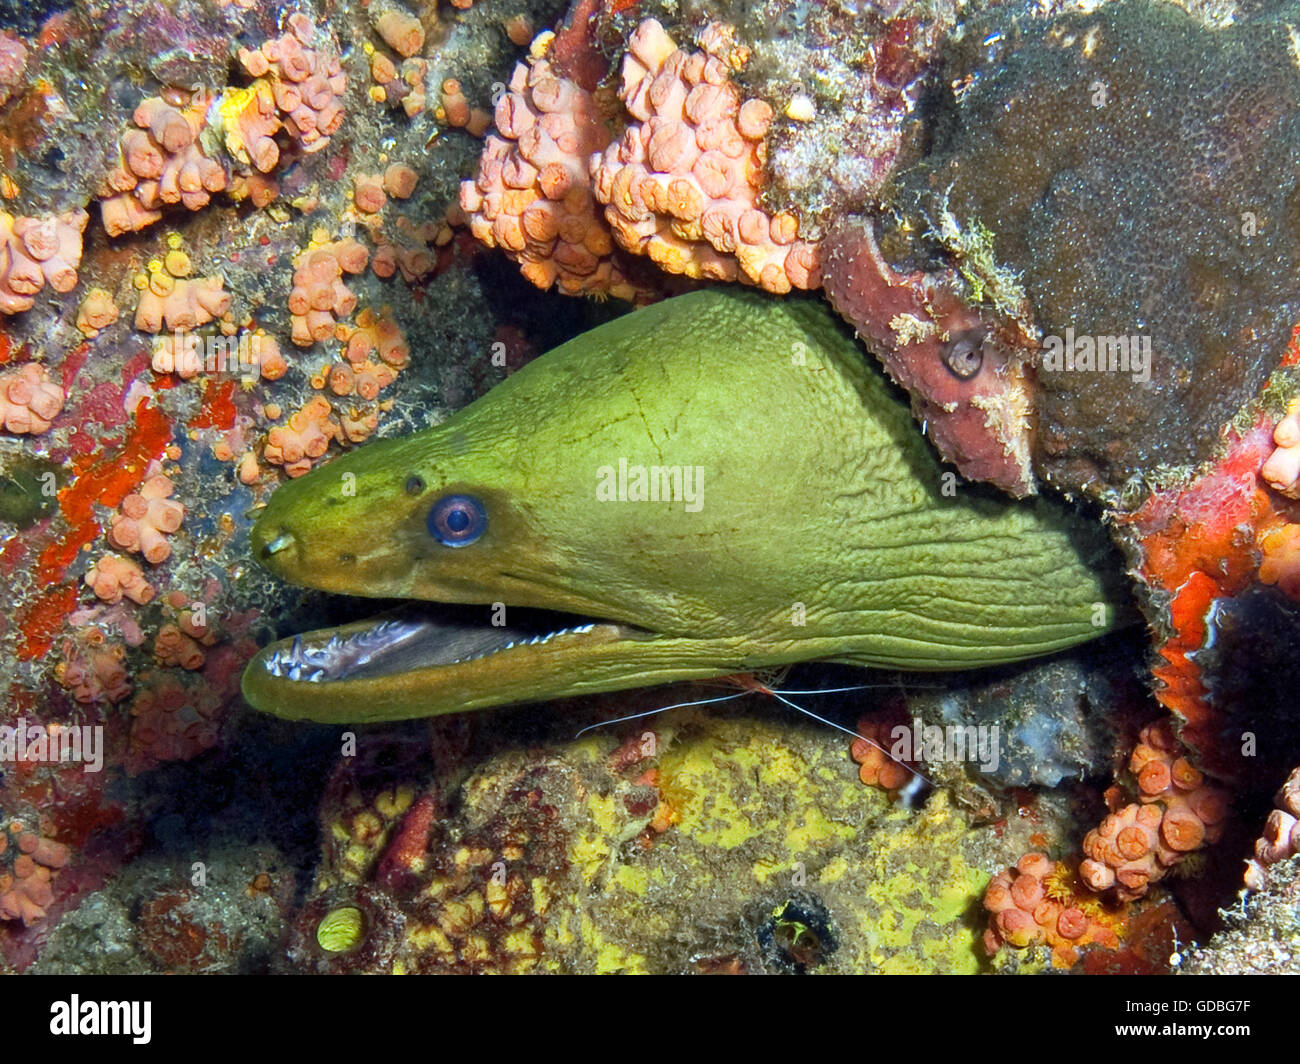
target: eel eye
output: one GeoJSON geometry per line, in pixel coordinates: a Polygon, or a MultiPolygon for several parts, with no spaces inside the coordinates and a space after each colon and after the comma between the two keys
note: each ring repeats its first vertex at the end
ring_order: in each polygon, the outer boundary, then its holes
{"type": "Polygon", "coordinates": [[[481,502],[473,496],[454,494],[442,497],[430,509],[427,519],[428,532],[440,543],[449,547],[460,547],[468,545],[480,538],[487,526],[487,513],[481,502]]]}

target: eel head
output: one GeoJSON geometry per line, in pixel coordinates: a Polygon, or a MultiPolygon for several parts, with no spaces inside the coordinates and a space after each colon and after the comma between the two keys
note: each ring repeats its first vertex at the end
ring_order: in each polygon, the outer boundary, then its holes
{"type": "Polygon", "coordinates": [[[663,302],[617,319],[542,356],[440,425],[405,438],[374,442],[276,490],[251,533],[254,557],[273,573],[296,584],[355,595],[419,601],[373,620],[293,637],[263,648],[244,673],[244,693],[253,706],[289,718],[357,722],[400,719],[727,674],[796,661],[825,659],[919,669],[958,668],[1042,654],[1100,634],[1094,604],[1110,601],[1112,589],[1096,569],[1096,535],[1047,503],[1017,504],[970,487],[951,497],[942,490],[943,474],[890,385],[870,370],[834,314],[817,302],[711,289],[663,302]]]}

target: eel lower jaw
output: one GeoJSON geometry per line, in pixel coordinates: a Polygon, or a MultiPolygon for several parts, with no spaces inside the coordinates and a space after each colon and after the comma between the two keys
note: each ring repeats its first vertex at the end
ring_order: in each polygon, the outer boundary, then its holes
{"type": "Polygon", "coordinates": [[[253,707],[284,718],[339,723],[389,721],[641,686],[678,679],[701,678],[730,671],[731,647],[653,633],[630,625],[538,610],[511,608],[507,627],[486,624],[485,609],[409,605],[372,619],[303,634],[268,645],[249,664],[243,678],[243,695],[253,707]]]}

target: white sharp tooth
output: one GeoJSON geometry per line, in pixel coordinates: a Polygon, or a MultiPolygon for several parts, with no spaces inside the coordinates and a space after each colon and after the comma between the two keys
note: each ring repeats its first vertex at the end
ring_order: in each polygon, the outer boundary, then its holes
{"type": "Polygon", "coordinates": [[[302,671],[301,667],[295,664],[289,671],[288,676],[291,681],[298,681],[301,679],[302,671]]]}
{"type": "Polygon", "coordinates": [[[325,672],[323,669],[318,669],[310,674],[307,678],[309,682],[319,682],[324,678],[325,672]]]}
{"type": "Polygon", "coordinates": [[[336,634],[329,639],[326,645],[326,649],[332,651],[336,651],[343,645],[341,640],[336,634]]]}

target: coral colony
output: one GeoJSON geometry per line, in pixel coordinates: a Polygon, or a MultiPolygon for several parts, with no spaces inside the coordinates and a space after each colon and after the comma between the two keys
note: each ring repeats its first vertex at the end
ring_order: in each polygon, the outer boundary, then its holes
{"type": "MultiPolygon", "coordinates": [[[[1225,905],[1236,888],[1279,890],[1300,844],[1300,755],[1288,724],[1300,601],[1300,240],[1293,214],[1300,81],[1281,17],[1253,9],[1217,23],[1208,6],[576,2],[553,22],[553,5],[379,0],[288,7],[244,0],[125,1],[53,13],[34,32],[0,29],[0,970],[242,971],[274,954],[276,967],[304,971],[1165,970],[1174,937],[1210,939],[1180,903],[1191,883],[1225,905]],[[512,744],[462,721],[357,738],[344,756],[320,754],[319,738],[270,739],[241,699],[239,672],[264,642],[324,605],[274,583],[248,557],[248,526],[277,486],[375,438],[438,422],[526,361],[624,304],[642,305],[706,284],[746,285],[772,299],[825,298],[900,389],[959,490],[1085,500],[1114,534],[1153,644],[1144,661],[1141,630],[1021,670],[842,698],[837,721],[858,719],[849,749],[829,730],[757,725],[691,708],[570,740],[577,716],[620,717],[710,695],[636,692],[560,707],[558,731],[512,744]],[[246,845],[219,858],[241,886],[223,903],[132,874],[153,816],[146,794],[172,800],[204,774],[254,772],[264,808],[282,795],[321,852],[287,855],[250,817],[246,845]],[[97,912],[139,913],[117,952],[79,955],[97,912]],[[945,757],[926,729],[999,728],[985,756],[945,757]],[[258,760],[252,748],[300,742],[318,787],[303,798],[302,776],[258,760]],[[693,939],[666,886],[699,891],[714,937],[693,939]],[[1068,94],[1111,71],[1109,106],[1084,106],[1068,94]],[[772,870],[808,863],[797,898],[772,870]],[[962,913],[981,897],[986,922],[973,931],[962,913]],[[912,862],[916,880],[899,881],[889,862],[912,862]]],[[[703,505],[702,468],[604,467],[595,497],[703,505]]]]}

